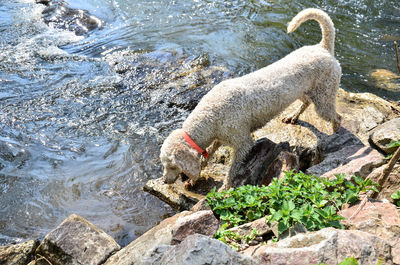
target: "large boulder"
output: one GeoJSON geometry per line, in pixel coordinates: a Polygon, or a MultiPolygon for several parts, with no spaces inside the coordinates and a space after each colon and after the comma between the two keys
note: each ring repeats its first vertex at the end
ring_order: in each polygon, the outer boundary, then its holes
{"type": "Polygon", "coordinates": [[[213,215],[212,211],[200,211],[193,213],[188,211],[184,211],[164,220],[158,225],[154,227],[124,248],[109,258],[105,264],[106,265],[124,265],[143,264],[145,260],[150,258],[158,252],[164,251],[169,248],[164,246],[174,245],[178,244],[190,235],[195,234],[202,234],[208,236],[213,236],[218,228],[218,221],[213,215]]]}
{"type": "Polygon", "coordinates": [[[304,265],[324,263],[329,264],[337,264],[348,257],[353,257],[357,259],[360,265],[366,265],[375,264],[379,261],[383,264],[392,264],[391,246],[382,239],[376,236],[365,232],[354,230],[342,230],[331,228],[326,228],[319,231],[305,234],[301,234],[278,241],[275,245],[263,245],[247,249],[244,253],[259,261],[259,265],[283,265],[287,264],[296,265],[304,265]]]}
{"type": "Polygon", "coordinates": [[[393,257],[393,262],[400,265],[400,220],[399,211],[396,206],[390,203],[379,201],[367,201],[367,202],[358,213],[357,211],[359,208],[359,203],[353,206],[341,211],[340,214],[347,219],[343,221],[345,225],[351,229],[359,230],[373,234],[385,240],[391,247],[391,253],[393,257]]]}
{"type": "Polygon", "coordinates": [[[34,253],[39,244],[39,241],[35,240],[31,240],[23,243],[13,245],[5,246],[0,246],[0,264],[3,265],[25,265],[29,263],[33,258],[34,257],[34,253]]]}
{"type": "Polygon", "coordinates": [[[109,235],[78,215],[73,214],[66,219],[55,229],[48,234],[46,236],[36,251],[36,255],[42,256],[54,265],[79,265],[83,264],[92,265],[96,265],[104,263],[109,256],[120,249],[120,246],[109,235]]]}
{"type": "Polygon", "coordinates": [[[188,237],[178,245],[171,247],[162,246],[154,250],[152,254],[143,261],[135,264],[158,265],[167,265],[171,264],[178,265],[217,265],[224,264],[247,265],[254,265],[259,264],[251,258],[236,252],[227,245],[215,239],[197,234],[195,234],[188,237]]]}

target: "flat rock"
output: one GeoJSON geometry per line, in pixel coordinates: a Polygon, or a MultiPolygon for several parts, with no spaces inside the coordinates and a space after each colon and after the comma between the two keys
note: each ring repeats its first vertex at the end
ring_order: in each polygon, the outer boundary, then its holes
{"type": "Polygon", "coordinates": [[[357,259],[360,265],[364,265],[376,264],[380,261],[384,264],[393,264],[390,249],[390,245],[380,238],[365,232],[354,230],[342,230],[331,228],[326,228],[319,231],[305,234],[301,234],[279,241],[274,245],[264,245],[247,250],[246,254],[251,255],[254,259],[258,260],[260,265],[283,265],[287,264],[296,265],[303,265],[324,263],[329,264],[337,264],[348,257],[353,257],[357,259]]]}
{"type": "Polygon", "coordinates": [[[3,265],[25,265],[29,263],[34,257],[34,253],[39,244],[39,240],[31,240],[23,243],[12,245],[4,246],[0,246],[0,264],[3,265]]]}
{"type": "Polygon", "coordinates": [[[213,215],[212,211],[200,211],[193,213],[188,211],[184,211],[164,220],[158,225],[154,227],[124,248],[109,258],[105,264],[106,265],[121,265],[148,264],[143,262],[147,259],[150,258],[160,252],[159,254],[170,248],[164,246],[168,246],[178,244],[190,235],[195,234],[202,234],[210,237],[214,235],[218,228],[218,221],[213,215]]]}
{"type": "Polygon", "coordinates": [[[355,229],[373,234],[385,240],[391,247],[391,251],[393,258],[393,262],[400,265],[400,220],[399,211],[396,206],[390,203],[379,201],[368,201],[358,213],[357,215],[350,219],[350,218],[359,207],[359,203],[353,206],[341,211],[340,214],[347,219],[342,222],[351,229],[355,229]]]}
{"type": "Polygon", "coordinates": [[[377,151],[367,146],[357,145],[353,145],[344,147],[338,151],[328,154],[326,158],[320,163],[307,169],[306,173],[330,178],[337,174],[345,173],[348,176],[355,175],[365,177],[369,175],[372,171],[374,169],[382,165],[386,162],[383,156],[377,151]]]}
{"type": "Polygon", "coordinates": [[[398,141],[400,140],[400,116],[399,118],[395,118],[380,125],[375,128],[372,132],[370,136],[369,141],[372,145],[376,147],[383,152],[387,154],[395,153],[393,152],[398,148],[396,147],[389,148],[388,146],[391,142],[398,141]]]}
{"type": "Polygon", "coordinates": [[[43,256],[53,264],[65,265],[69,264],[74,265],[79,265],[83,264],[92,265],[102,264],[111,254],[119,250],[120,246],[109,235],[78,215],[73,214],[66,219],[55,229],[48,234],[46,236],[40,245],[37,250],[37,254],[43,256]]]}
{"type": "Polygon", "coordinates": [[[227,245],[215,239],[206,236],[195,234],[188,237],[177,246],[166,248],[165,246],[155,250],[151,257],[145,259],[143,262],[134,264],[141,264],[168,265],[172,264],[177,265],[217,265],[224,264],[247,265],[257,265],[258,263],[254,260],[233,250],[227,245]]]}
{"type": "Polygon", "coordinates": [[[252,222],[243,224],[239,226],[228,229],[233,232],[237,233],[241,236],[245,236],[250,234],[254,228],[257,230],[257,235],[259,236],[263,236],[269,233],[273,233],[271,227],[266,223],[266,219],[267,218],[263,217],[252,222]]]}

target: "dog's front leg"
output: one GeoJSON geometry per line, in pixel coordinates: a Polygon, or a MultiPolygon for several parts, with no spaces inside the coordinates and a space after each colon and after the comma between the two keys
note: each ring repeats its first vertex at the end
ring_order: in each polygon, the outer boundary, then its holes
{"type": "Polygon", "coordinates": [[[243,163],[251,149],[252,149],[254,142],[250,135],[250,133],[247,138],[243,139],[241,140],[243,141],[238,141],[240,144],[240,146],[232,146],[235,151],[231,167],[228,175],[219,191],[226,190],[230,189],[232,186],[232,179],[236,176],[240,169],[243,165],[243,163]]]}

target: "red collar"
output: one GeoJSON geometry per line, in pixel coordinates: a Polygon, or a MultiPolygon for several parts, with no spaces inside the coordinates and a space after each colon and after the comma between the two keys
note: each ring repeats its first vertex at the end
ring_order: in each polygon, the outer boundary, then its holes
{"type": "Polygon", "coordinates": [[[187,133],[188,132],[183,131],[183,137],[189,145],[197,151],[205,158],[207,158],[209,156],[208,152],[197,145],[190,137],[187,133]]]}

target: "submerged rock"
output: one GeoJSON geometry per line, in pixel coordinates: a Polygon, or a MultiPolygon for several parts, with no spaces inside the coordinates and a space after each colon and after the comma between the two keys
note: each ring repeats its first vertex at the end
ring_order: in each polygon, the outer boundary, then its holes
{"type": "Polygon", "coordinates": [[[46,6],[42,13],[44,22],[50,26],[54,28],[63,29],[68,30],[73,32],[77,35],[83,35],[95,29],[102,27],[102,21],[85,10],[76,9],[68,7],[64,1],[60,0],[36,0],[36,3],[45,5],[46,6]]]}
{"type": "Polygon", "coordinates": [[[376,69],[370,72],[370,76],[374,79],[378,88],[395,92],[400,91],[400,76],[388,70],[384,69],[376,69]]]}

